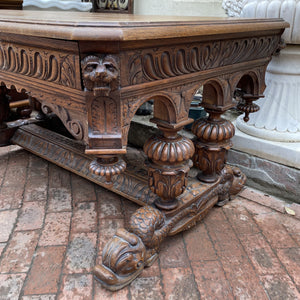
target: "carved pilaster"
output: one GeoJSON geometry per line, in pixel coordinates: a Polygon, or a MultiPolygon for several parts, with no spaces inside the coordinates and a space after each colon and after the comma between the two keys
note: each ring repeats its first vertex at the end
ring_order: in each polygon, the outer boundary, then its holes
{"type": "Polygon", "coordinates": [[[171,129],[159,126],[158,127],[163,131],[163,135],[151,137],[144,145],[144,151],[150,161],[148,168],[149,183],[150,189],[160,197],[160,200],[156,201],[155,205],[160,208],[168,210],[173,209],[178,205],[177,199],[176,198],[184,192],[187,184],[187,175],[192,164],[190,160],[194,153],[194,146],[191,140],[188,139],[177,134],[178,129],[171,129]]]}
{"type": "Polygon", "coordinates": [[[92,173],[106,178],[106,185],[112,186],[112,176],[122,173],[126,168],[126,163],[121,159],[117,157],[117,154],[126,153],[126,149],[123,149],[122,142],[122,134],[120,120],[120,109],[119,93],[118,89],[119,85],[119,66],[117,57],[109,55],[89,55],[82,60],[81,64],[83,76],[83,81],[86,97],[88,120],[89,128],[87,141],[88,147],[85,151],[86,154],[96,155],[98,158],[91,162],[89,169],[92,173]]]}
{"type": "Polygon", "coordinates": [[[222,118],[221,117],[222,112],[206,109],[209,114],[208,118],[196,120],[192,127],[192,131],[197,137],[195,144],[195,154],[193,159],[194,165],[202,171],[202,172],[197,175],[198,179],[204,182],[210,183],[214,182],[218,179],[218,175],[225,166],[227,150],[232,146],[230,139],[234,136],[235,130],[234,125],[229,121],[222,118]]]}
{"type": "Polygon", "coordinates": [[[120,120],[121,111],[119,97],[119,93],[118,89],[119,85],[119,67],[117,57],[109,55],[89,55],[82,60],[81,64],[82,68],[84,89],[85,89],[89,129],[88,137],[86,141],[88,145],[87,154],[96,154],[94,155],[111,154],[113,149],[115,153],[124,153],[122,146],[122,134],[120,120]]]}

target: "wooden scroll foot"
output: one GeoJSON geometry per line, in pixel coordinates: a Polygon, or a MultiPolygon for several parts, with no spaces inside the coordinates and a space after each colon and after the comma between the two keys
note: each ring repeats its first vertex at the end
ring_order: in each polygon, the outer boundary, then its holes
{"type": "Polygon", "coordinates": [[[227,165],[222,169],[221,174],[221,184],[223,183],[222,182],[229,185],[230,187],[229,188],[221,189],[221,190],[218,196],[218,202],[215,204],[218,206],[223,206],[231,200],[231,197],[239,193],[243,188],[246,181],[246,176],[242,173],[238,167],[231,167],[227,165]]]}
{"type": "Polygon", "coordinates": [[[131,283],[136,277],[140,275],[144,268],[151,266],[158,256],[159,247],[164,239],[168,236],[174,235],[195,225],[197,221],[203,219],[215,204],[223,205],[230,200],[230,196],[240,191],[245,182],[246,178],[238,169],[225,166],[220,175],[219,182],[215,187],[202,194],[187,206],[179,210],[170,211],[162,213],[159,209],[149,206],[145,206],[138,209],[130,218],[128,230],[122,228],[118,229],[116,233],[104,248],[102,256],[102,265],[97,265],[94,269],[94,275],[103,286],[111,291],[115,291],[120,289],[131,283]]]}
{"type": "Polygon", "coordinates": [[[133,281],[143,270],[146,266],[151,266],[158,256],[158,248],[161,242],[167,235],[169,231],[163,230],[165,223],[165,216],[158,210],[148,205],[137,210],[131,217],[128,231],[122,228],[117,230],[116,234],[114,236],[108,243],[103,250],[102,259],[102,265],[99,265],[94,268],[94,275],[104,287],[112,291],[119,290],[133,281]]]}

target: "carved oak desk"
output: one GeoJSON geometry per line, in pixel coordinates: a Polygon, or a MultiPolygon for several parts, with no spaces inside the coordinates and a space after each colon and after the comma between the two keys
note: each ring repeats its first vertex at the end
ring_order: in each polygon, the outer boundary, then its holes
{"type": "Polygon", "coordinates": [[[210,19],[76,13],[3,11],[0,18],[0,66],[1,98],[0,137],[13,135],[9,141],[85,177],[142,205],[132,216],[126,230],[119,229],[103,251],[103,265],[95,267],[95,275],[104,286],[112,290],[121,288],[136,278],[146,266],[150,266],[157,256],[159,245],[168,236],[189,228],[206,215],[210,208],[217,204],[222,205],[241,189],[246,177],[237,169],[226,165],[226,152],[231,146],[231,139],[234,134],[234,126],[220,115],[237,104],[233,102],[234,92],[239,88],[241,100],[238,107],[248,115],[259,108],[252,102],[260,97],[265,88],[264,77],[267,65],[271,58],[281,47],[281,34],[288,24],[279,19],[258,20],[246,20],[210,19]],[[5,122],[8,114],[9,101],[5,94],[11,89],[27,92],[33,102],[40,104],[41,111],[45,114],[55,114],[74,138],[67,137],[35,124],[11,127],[5,122]],[[143,147],[148,160],[146,166],[138,170],[134,160],[126,161],[127,138],[131,120],[140,106],[150,99],[154,99],[154,115],[152,120],[161,131],[161,135],[149,139],[143,147]],[[195,137],[194,142],[179,135],[178,131],[193,121],[187,117],[191,101],[199,86],[203,86],[203,105],[209,117],[194,122],[192,128],[195,137]],[[195,178],[187,176],[192,165],[200,170],[195,178]]]}

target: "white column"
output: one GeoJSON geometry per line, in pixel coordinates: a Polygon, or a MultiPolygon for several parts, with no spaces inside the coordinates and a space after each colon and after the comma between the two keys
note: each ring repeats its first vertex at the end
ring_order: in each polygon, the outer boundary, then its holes
{"type": "Polygon", "coordinates": [[[257,103],[261,109],[256,113],[250,115],[250,120],[246,124],[240,116],[236,122],[237,128],[246,133],[261,138],[274,141],[287,142],[300,142],[300,0],[267,0],[263,1],[251,0],[224,0],[223,5],[230,13],[232,2],[239,3],[233,7],[235,12],[240,5],[240,16],[248,18],[261,18],[272,17],[276,18],[281,17],[290,23],[290,28],[285,30],[283,37],[288,47],[284,48],[278,57],[273,57],[267,69],[266,78],[267,87],[264,93],[265,98],[258,100],[257,103]]]}

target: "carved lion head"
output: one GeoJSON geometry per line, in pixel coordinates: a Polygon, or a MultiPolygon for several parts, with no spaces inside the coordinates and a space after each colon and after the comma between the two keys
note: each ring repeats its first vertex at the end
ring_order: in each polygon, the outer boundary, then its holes
{"type": "Polygon", "coordinates": [[[118,86],[119,68],[115,58],[110,55],[97,56],[91,55],[84,58],[81,63],[82,67],[83,77],[83,81],[85,90],[89,91],[93,91],[95,96],[109,96],[110,92],[117,89],[118,86]]]}

